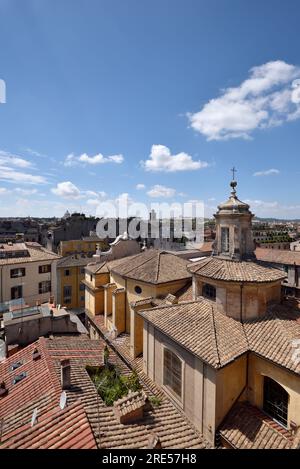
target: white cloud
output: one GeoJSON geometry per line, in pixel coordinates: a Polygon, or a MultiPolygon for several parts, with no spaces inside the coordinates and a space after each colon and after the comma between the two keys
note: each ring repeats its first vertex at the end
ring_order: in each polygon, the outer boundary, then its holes
{"type": "Polygon", "coordinates": [[[37,189],[25,189],[17,187],[16,189],[13,189],[20,194],[25,195],[32,195],[37,193],[37,189]]]}
{"type": "Polygon", "coordinates": [[[144,190],[146,188],[145,184],[140,183],[136,185],[136,190],[144,190]]]}
{"type": "Polygon", "coordinates": [[[24,148],[24,152],[25,151],[29,154],[33,156],[45,158],[47,157],[46,155],[39,152],[31,148],[27,147],[28,148],[24,148]]]}
{"type": "Polygon", "coordinates": [[[32,175],[27,173],[16,171],[13,169],[9,167],[4,166],[0,166],[0,180],[2,180],[13,183],[18,183],[39,184],[44,184],[48,181],[42,176],[36,175],[32,175]]]}
{"type": "Polygon", "coordinates": [[[9,192],[6,188],[0,188],[0,194],[5,194],[9,192]]]}
{"type": "Polygon", "coordinates": [[[207,167],[208,163],[200,160],[196,161],[191,158],[193,157],[184,152],[172,155],[170,150],[167,146],[161,145],[152,145],[151,152],[148,160],[141,162],[143,167],[148,171],[156,171],[173,172],[180,171],[195,170],[207,167]]]}
{"type": "Polygon", "coordinates": [[[54,194],[64,198],[71,199],[78,199],[82,196],[80,191],[77,186],[75,186],[72,182],[68,181],[66,181],[57,184],[56,188],[52,188],[51,190],[54,194]]]}
{"type": "Polygon", "coordinates": [[[255,172],[253,175],[256,176],[265,176],[276,175],[280,173],[280,171],[276,169],[270,169],[268,170],[255,172]]]}
{"type": "Polygon", "coordinates": [[[276,201],[269,202],[260,200],[252,200],[248,199],[244,201],[251,206],[249,207],[263,210],[268,209],[277,209],[279,206],[278,202],[276,201]]]}
{"type": "Polygon", "coordinates": [[[76,156],[72,153],[67,156],[65,160],[64,165],[68,167],[73,166],[75,166],[81,164],[85,164],[94,165],[110,163],[121,164],[124,160],[124,158],[122,154],[111,155],[106,157],[104,156],[100,153],[93,156],[89,156],[88,154],[84,153],[78,156],[76,156]]]}
{"type": "Polygon", "coordinates": [[[154,185],[147,193],[147,195],[152,198],[157,198],[162,197],[167,198],[172,197],[174,196],[176,192],[175,189],[166,187],[161,185],[154,185]]]}
{"type": "Polygon", "coordinates": [[[103,191],[93,191],[87,190],[89,191],[85,191],[82,193],[86,196],[90,197],[94,197],[103,198],[107,196],[107,194],[103,191]]]}
{"type": "Polygon", "coordinates": [[[300,77],[300,68],[279,60],[270,62],[252,68],[248,79],[242,82],[239,86],[223,90],[220,96],[207,102],[199,112],[187,114],[192,128],[205,136],[209,140],[218,140],[236,138],[249,138],[254,130],[282,125],[284,122],[300,118],[300,102],[293,98],[295,92],[294,80],[300,77]]]}
{"type": "Polygon", "coordinates": [[[32,166],[31,162],[11,153],[0,150],[0,165],[9,165],[14,166],[20,168],[28,168],[32,166]]]}
{"type": "Polygon", "coordinates": [[[33,175],[22,171],[33,167],[33,165],[30,161],[8,152],[0,150],[0,180],[12,183],[45,184],[47,181],[44,176],[37,175],[33,175]]]}

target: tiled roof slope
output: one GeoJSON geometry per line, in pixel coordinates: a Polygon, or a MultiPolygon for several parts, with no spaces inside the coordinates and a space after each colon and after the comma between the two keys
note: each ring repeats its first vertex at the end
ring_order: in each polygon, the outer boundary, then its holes
{"type": "Polygon", "coordinates": [[[155,284],[164,283],[183,279],[187,279],[191,277],[191,275],[186,268],[188,261],[187,261],[167,252],[154,249],[150,249],[139,254],[109,262],[108,265],[109,270],[119,275],[144,282],[155,284]]]}
{"type": "Polygon", "coordinates": [[[226,316],[210,301],[203,299],[197,301],[169,306],[160,306],[139,312],[139,314],[172,339],[215,368],[220,368],[247,351],[251,351],[267,359],[296,373],[300,373],[300,360],[295,360],[293,354],[296,350],[296,341],[300,339],[300,312],[280,305],[272,305],[264,317],[242,323],[226,316]]]}
{"type": "Polygon", "coordinates": [[[284,250],[273,249],[263,248],[257,248],[255,252],[257,259],[261,261],[272,263],[294,265],[300,266],[300,252],[284,250]]]}
{"type": "Polygon", "coordinates": [[[296,373],[300,373],[300,360],[293,359],[300,342],[300,314],[299,310],[295,310],[281,305],[274,305],[269,308],[268,314],[262,318],[246,322],[244,326],[250,349],[256,353],[296,373]]]}
{"type": "Polygon", "coordinates": [[[47,412],[42,414],[35,425],[31,427],[29,423],[3,436],[1,443],[1,448],[20,449],[97,449],[96,442],[85,412],[81,403],[78,401],[62,409],[58,406],[53,408],[47,412]]]}
{"type": "Polygon", "coordinates": [[[220,434],[233,448],[242,449],[291,449],[293,446],[293,439],[290,432],[286,431],[283,427],[278,424],[257,408],[247,403],[239,403],[235,404],[227,415],[220,428],[220,434]]]}
{"type": "MultiPolygon", "coordinates": [[[[0,448],[49,448],[61,446],[67,448],[88,448],[95,447],[94,438],[92,433],[87,426],[88,421],[84,409],[78,401],[74,402],[74,408],[69,406],[62,412],[58,405],[62,390],[58,376],[46,346],[47,340],[41,337],[38,341],[26,347],[7,359],[0,363],[0,375],[8,390],[8,394],[1,399],[0,417],[3,423],[0,448]],[[38,423],[31,428],[30,423],[34,408],[38,410],[38,423]],[[22,372],[26,372],[26,377],[17,384],[13,384],[13,378],[22,372]],[[32,353],[37,348],[40,353],[40,358],[33,360],[32,353]],[[19,361],[23,364],[11,372],[11,366],[19,361]],[[59,435],[59,443],[55,437],[59,435]],[[44,434],[48,437],[44,440],[44,434]],[[84,438],[81,437],[84,432],[84,438]]],[[[64,342],[67,342],[69,338],[64,337],[64,342]]],[[[84,343],[88,340],[81,339],[84,343]]]]}
{"type": "Polygon", "coordinates": [[[62,257],[54,253],[39,245],[35,246],[26,243],[26,249],[30,255],[25,257],[0,258],[0,265],[6,265],[31,262],[40,261],[56,260],[62,257]]]}
{"type": "Polygon", "coordinates": [[[91,262],[91,258],[86,257],[82,257],[74,255],[69,255],[71,256],[64,257],[58,261],[57,266],[57,268],[74,267],[79,266],[85,266],[91,262]]]}
{"type": "Polygon", "coordinates": [[[109,273],[109,271],[107,265],[107,261],[102,261],[98,262],[91,262],[86,266],[86,270],[94,274],[101,273],[109,273]]]}
{"type": "Polygon", "coordinates": [[[240,282],[248,282],[261,283],[282,280],[286,277],[285,273],[277,269],[264,266],[257,262],[247,261],[237,261],[224,259],[217,257],[210,257],[188,265],[188,270],[191,272],[204,277],[217,280],[240,282]]]}
{"type": "Polygon", "coordinates": [[[248,347],[242,324],[226,316],[217,310],[211,301],[200,300],[196,302],[183,303],[172,306],[159,307],[143,311],[141,314],[144,318],[153,324],[160,330],[197,356],[215,368],[222,367],[243,353],[247,351],[248,347]]]}
{"type": "MultiPolygon", "coordinates": [[[[102,400],[97,394],[95,387],[88,375],[86,369],[87,364],[96,366],[103,365],[103,350],[106,343],[102,340],[90,340],[83,343],[83,339],[73,338],[67,341],[62,337],[61,339],[47,340],[47,347],[57,374],[60,374],[60,359],[69,358],[71,365],[71,381],[74,389],[67,390],[68,402],[73,402],[80,399],[85,409],[99,448],[111,449],[116,448],[146,448],[150,434],[155,433],[159,435],[163,448],[205,448],[206,444],[196,430],[166,397],[161,398],[161,404],[157,407],[145,410],[143,419],[137,423],[127,424],[121,424],[117,419],[114,413],[114,408],[106,406],[102,400]]],[[[131,373],[131,369],[110,349],[109,361],[118,365],[122,373],[127,374],[131,373]]],[[[145,387],[144,392],[149,396],[149,389],[145,387]]]]}

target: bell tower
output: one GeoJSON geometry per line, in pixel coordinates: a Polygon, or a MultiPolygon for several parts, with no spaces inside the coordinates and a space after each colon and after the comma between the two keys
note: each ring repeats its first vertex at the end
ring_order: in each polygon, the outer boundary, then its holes
{"type": "Polygon", "coordinates": [[[235,176],[236,169],[232,168],[233,177],[230,183],[231,189],[230,195],[227,201],[219,205],[217,213],[214,215],[216,220],[216,238],[214,244],[213,255],[224,258],[235,260],[243,260],[255,258],[251,227],[253,215],[249,209],[249,205],[238,199],[236,191],[237,183],[235,176]]]}

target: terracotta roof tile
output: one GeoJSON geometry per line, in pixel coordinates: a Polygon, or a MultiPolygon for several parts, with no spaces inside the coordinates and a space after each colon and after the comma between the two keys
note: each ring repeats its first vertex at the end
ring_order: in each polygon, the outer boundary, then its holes
{"type": "Polygon", "coordinates": [[[230,318],[219,312],[213,303],[203,299],[195,302],[181,303],[177,305],[167,306],[150,309],[144,311],[139,314],[168,336],[200,358],[212,366],[218,368],[223,366],[247,351],[248,347],[242,324],[230,318]]]}
{"type": "Polygon", "coordinates": [[[257,408],[247,403],[237,402],[232,408],[221,425],[219,430],[222,437],[233,447],[239,449],[288,449],[292,448],[293,440],[291,433],[285,430],[257,408]]]}
{"type": "Polygon", "coordinates": [[[282,264],[291,265],[295,265],[300,266],[300,252],[284,250],[273,249],[263,248],[257,248],[255,252],[256,256],[258,260],[270,263],[282,264]]]}
{"type": "Polygon", "coordinates": [[[77,448],[84,449],[96,449],[96,443],[83,407],[79,400],[62,410],[59,406],[57,406],[37,417],[37,423],[31,427],[30,422],[3,436],[1,444],[1,449],[9,448],[12,449],[73,449],[77,448]]]}
{"type": "Polygon", "coordinates": [[[264,266],[257,262],[251,261],[238,261],[223,259],[219,257],[210,257],[188,265],[188,270],[193,273],[204,277],[217,280],[241,282],[250,282],[261,283],[282,280],[286,277],[285,273],[277,269],[264,266]]]}
{"type": "Polygon", "coordinates": [[[109,262],[108,265],[109,270],[119,275],[144,282],[156,284],[191,278],[191,274],[186,270],[187,261],[167,252],[154,249],[150,249],[139,254],[109,262]]]}
{"type": "Polygon", "coordinates": [[[300,311],[280,305],[274,305],[270,306],[265,316],[242,323],[231,318],[218,311],[217,305],[205,299],[199,299],[198,301],[162,306],[142,311],[138,313],[165,334],[200,358],[216,368],[222,367],[245,352],[253,352],[267,359],[296,373],[300,373],[300,361],[294,359],[295,348],[300,338],[300,311]]]}
{"type": "Polygon", "coordinates": [[[30,255],[24,257],[0,258],[0,265],[6,265],[22,263],[26,263],[38,261],[44,261],[61,259],[62,257],[48,250],[40,245],[36,245],[24,243],[26,244],[26,249],[30,255]]]}

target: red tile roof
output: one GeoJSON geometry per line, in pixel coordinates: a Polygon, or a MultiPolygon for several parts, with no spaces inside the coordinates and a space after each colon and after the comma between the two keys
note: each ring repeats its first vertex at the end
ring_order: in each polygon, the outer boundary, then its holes
{"type": "Polygon", "coordinates": [[[300,266],[300,252],[284,250],[273,249],[263,248],[256,248],[255,252],[257,259],[261,261],[271,263],[291,265],[295,265],[300,266]]]}
{"type": "Polygon", "coordinates": [[[96,442],[84,409],[80,401],[78,401],[62,410],[59,406],[53,407],[39,417],[36,424],[32,426],[28,423],[10,432],[5,434],[1,441],[1,448],[20,449],[96,449],[96,442]]]}
{"type": "Polygon", "coordinates": [[[189,264],[187,268],[191,272],[202,277],[218,280],[237,282],[264,283],[282,280],[286,277],[286,274],[278,269],[261,265],[259,262],[251,261],[238,261],[223,259],[219,257],[211,257],[207,258],[204,258],[193,264],[189,264]]]}
{"type": "MultiPolygon", "coordinates": [[[[38,341],[26,347],[7,359],[0,363],[0,375],[8,390],[8,394],[1,399],[0,420],[3,419],[2,435],[0,448],[55,448],[59,447],[70,448],[96,448],[96,443],[85,410],[78,398],[63,410],[58,406],[60,397],[62,391],[58,374],[54,362],[48,349],[48,343],[53,341],[41,337],[38,341]],[[34,409],[38,409],[38,423],[31,428],[30,424],[34,409]],[[13,379],[22,372],[26,372],[26,378],[14,385],[13,379]],[[40,353],[40,358],[33,360],[32,353],[37,348],[40,353]],[[12,372],[10,367],[18,362],[22,364],[12,372]]],[[[62,353],[60,348],[55,352],[60,362],[61,357],[68,357],[82,353],[79,347],[71,353],[62,346],[64,353],[62,353]]],[[[82,349],[87,353],[87,360],[89,360],[89,349],[85,345],[87,340],[82,339],[82,349]]],[[[64,337],[64,343],[67,343],[69,338],[64,337]]],[[[95,353],[94,347],[91,353],[95,353]]]]}
{"type": "Polygon", "coordinates": [[[237,402],[232,408],[221,425],[220,430],[220,435],[231,447],[239,449],[289,449],[293,447],[293,438],[290,432],[285,429],[257,408],[247,403],[237,402]]]}

